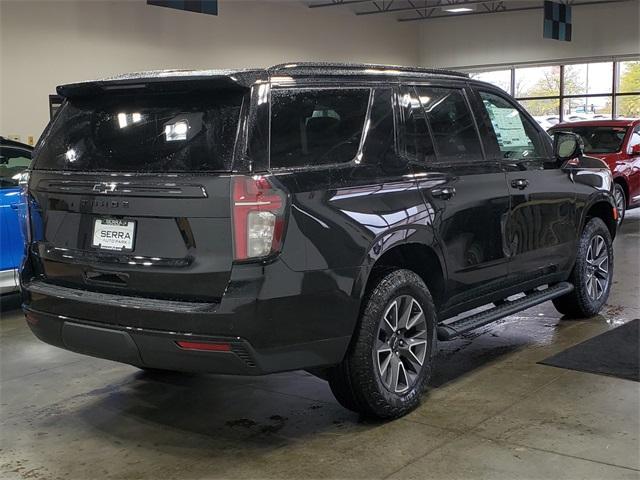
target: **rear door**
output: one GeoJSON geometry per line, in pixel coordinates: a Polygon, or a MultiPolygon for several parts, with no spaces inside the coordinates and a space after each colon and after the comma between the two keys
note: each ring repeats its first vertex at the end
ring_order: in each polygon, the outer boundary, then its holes
{"type": "Polygon", "coordinates": [[[481,114],[480,122],[485,133],[483,136],[488,155],[499,162],[506,173],[512,207],[507,218],[505,248],[510,260],[510,281],[514,284],[535,280],[544,275],[549,275],[568,269],[573,262],[578,224],[575,187],[567,173],[561,170],[552,153],[551,144],[545,133],[540,131],[515,102],[498,92],[479,89],[477,93],[481,114]]]}
{"type": "Polygon", "coordinates": [[[392,87],[343,81],[337,84],[278,86],[271,91],[271,128],[270,169],[292,194],[291,222],[298,228],[289,230],[301,234],[300,244],[305,245],[306,253],[284,248],[283,257],[293,269],[336,269],[348,277],[365,262],[372,261],[367,252],[371,245],[376,244],[374,257],[396,244],[408,241],[408,236],[417,232],[409,226],[414,222],[424,221],[426,216],[424,204],[411,176],[411,168],[406,161],[400,161],[396,153],[394,106],[396,98],[392,87]]]}
{"type": "Polygon", "coordinates": [[[30,249],[39,279],[59,285],[104,292],[176,300],[215,301],[221,297],[228,283],[233,255],[230,213],[230,184],[233,152],[245,93],[236,90],[170,93],[157,95],[113,93],[67,101],[44,136],[44,141],[36,153],[30,185],[33,240],[30,249]]]}
{"type": "Polygon", "coordinates": [[[449,301],[444,307],[450,314],[465,310],[501,289],[507,274],[507,260],[504,250],[504,225],[509,209],[509,199],[504,173],[495,159],[488,160],[485,156],[464,87],[455,88],[439,86],[405,86],[403,96],[405,107],[405,142],[406,154],[413,162],[416,177],[428,208],[432,212],[434,229],[445,259],[447,274],[447,294],[449,301]]]}

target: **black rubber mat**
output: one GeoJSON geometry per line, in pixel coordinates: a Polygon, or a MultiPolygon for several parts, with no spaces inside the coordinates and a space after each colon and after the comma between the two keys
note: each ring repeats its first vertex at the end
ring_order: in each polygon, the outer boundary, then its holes
{"type": "Polygon", "coordinates": [[[617,377],[640,382],[640,319],[635,319],[561,352],[540,362],[542,364],[563,368],[617,377]]]}

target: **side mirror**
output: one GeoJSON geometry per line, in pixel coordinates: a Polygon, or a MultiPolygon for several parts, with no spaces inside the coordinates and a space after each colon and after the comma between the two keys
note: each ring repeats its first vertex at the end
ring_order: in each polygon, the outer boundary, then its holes
{"type": "Polygon", "coordinates": [[[633,145],[630,150],[630,154],[633,156],[640,156],[640,142],[639,144],[633,145]]]}
{"type": "Polygon", "coordinates": [[[559,161],[563,162],[584,155],[584,147],[583,142],[580,136],[571,132],[561,132],[554,132],[554,154],[559,161]]]}

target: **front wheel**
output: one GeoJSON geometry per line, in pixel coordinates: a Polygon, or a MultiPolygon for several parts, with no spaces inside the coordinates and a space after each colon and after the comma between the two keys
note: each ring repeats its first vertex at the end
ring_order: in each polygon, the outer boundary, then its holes
{"type": "Polygon", "coordinates": [[[611,287],[613,272],[613,251],[611,235],[603,221],[599,218],[591,218],[586,225],[579,240],[576,262],[569,280],[574,286],[574,290],[568,294],[564,295],[553,300],[553,304],[560,313],[575,318],[587,318],[596,315],[600,310],[607,300],[611,287]]]}
{"type": "Polygon", "coordinates": [[[412,271],[399,269],[386,274],[369,293],[365,299],[364,309],[350,348],[342,363],[330,371],[328,378],[333,393],[344,407],[365,415],[380,418],[394,418],[406,414],[419,404],[421,395],[430,376],[436,317],[432,298],[422,279],[412,271]]]}

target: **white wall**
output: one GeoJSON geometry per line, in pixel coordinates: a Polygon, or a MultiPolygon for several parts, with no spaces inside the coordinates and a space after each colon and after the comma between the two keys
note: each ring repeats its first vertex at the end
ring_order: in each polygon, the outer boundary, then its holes
{"type": "Polygon", "coordinates": [[[318,60],[416,65],[418,58],[417,38],[418,26],[397,23],[393,18],[361,18],[344,8],[309,9],[299,0],[269,1],[221,0],[217,17],[145,5],[145,0],[97,1],[60,1],[0,0],[0,135],[18,134],[24,142],[30,134],[38,137],[48,120],[48,97],[58,84],[124,72],[168,68],[212,68],[262,66],[293,60],[318,60]]]}
{"type": "Polygon", "coordinates": [[[396,22],[392,15],[358,17],[346,7],[310,9],[300,0],[220,0],[220,15],[216,17],[145,5],[145,0],[0,0],[0,135],[20,135],[24,142],[31,135],[37,138],[48,120],[48,96],[58,84],[124,72],[164,68],[202,68],[260,66],[295,60],[318,60],[364,62],[450,67],[552,60],[583,57],[640,54],[640,1],[608,5],[574,7],[574,40],[570,43],[542,39],[542,10],[406,23],[396,22]]]}
{"type": "Polygon", "coordinates": [[[420,64],[425,66],[442,67],[459,67],[494,64],[503,64],[577,58],[634,54],[640,54],[640,1],[632,1],[607,5],[573,6],[573,38],[571,43],[542,38],[543,20],[543,10],[539,10],[460,17],[456,19],[441,19],[416,22],[420,24],[420,64]]]}

